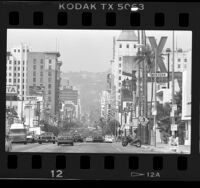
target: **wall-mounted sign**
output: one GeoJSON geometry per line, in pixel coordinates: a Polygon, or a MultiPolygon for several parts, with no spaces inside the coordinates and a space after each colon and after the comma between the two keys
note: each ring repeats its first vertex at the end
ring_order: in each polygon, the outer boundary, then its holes
{"type": "Polygon", "coordinates": [[[13,86],[6,86],[6,94],[15,95],[19,94],[18,93],[17,90],[17,86],[11,85],[13,86]]]}

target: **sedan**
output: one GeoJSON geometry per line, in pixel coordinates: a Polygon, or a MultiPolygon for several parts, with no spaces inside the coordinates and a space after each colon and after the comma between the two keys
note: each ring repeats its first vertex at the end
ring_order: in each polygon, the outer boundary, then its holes
{"type": "Polygon", "coordinates": [[[86,136],[86,142],[93,142],[93,140],[92,136],[88,136],[87,138],[86,136]]]}
{"type": "Polygon", "coordinates": [[[62,135],[58,135],[57,140],[57,145],[59,146],[61,144],[70,144],[72,147],[74,144],[74,139],[72,135],[70,134],[60,134],[62,135]]]}

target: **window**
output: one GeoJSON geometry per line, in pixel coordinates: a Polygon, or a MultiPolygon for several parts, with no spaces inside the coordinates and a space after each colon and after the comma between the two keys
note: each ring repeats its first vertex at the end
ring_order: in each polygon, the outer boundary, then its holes
{"type": "Polygon", "coordinates": [[[18,52],[20,52],[20,49],[18,49],[18,52]]]}
{"type": "Polygon", "coordinates": [[[187,65],[185,63],[184,68],[187,68],[187,65]]]}
{"type": "Polygon", "coordinates": [[[33,76],[36,76],[36,72],[33,72],[33,76]]]}
{"type": "Polygon", "coordinates": [[[23,72],[23,76],[24,78],[24,74],[23,72]]]}
{"type": "Polygon", "coordinates": [[[50,64],[49,67],[50,71],[52,67],[50,64]]]}
{"type": "Polygon", "coordinates": [[[9,64],[12,64],[12,61],[10,59],[9,64]]]}
{"type": "Polygon", "coordinates": [[[12,81],[12,79],[9,79],[10,84],[12,81]]]}
{"type": "Polygon", "coordinates": [[[29,52],[28,48],[27,51],[28,52],[29,52]]]}
{"type": "Polygon", "coordinates": [[[33,65],[33,69],[36,70],[36,65],[33,65]]]}
{"type": "Polygon", "coordinates": [[[178,58],[178,62],[181,62],[181,60],[182,59],[178,58]]]}
{"type": "Polygon", "coordinates": [[[23,52],[25,52],[25,49],[23,49],[23,52]]]}
{"type": "Polygon", "coordinates": [[[14,62],[15,66],[17,62],[15,60],[14,62]]]}
{"type": "Polygon", "coordinates": [[[48,78],[48,82],[51,82],[53,80],[50,78],[48,78]]]}
{"type": "Polygon", "coordinates": [[[18,67],[18,71],[20,71],[20,67],[18,67]]]}
{"type": "Polygon", "coordinates": [[[50,70],[48,73],[48,76],[51,76],[52,75],[50,70]]]}
{"type": "Polygon", "coordinates": [[[11,72],[10,74],[9,72],[9,76],[12,76],[11,72]]]}
{"type": "Polygon", "coordinates": [[[33,59],[33,63],[36,64],[36,59],[33,59]]]}
{"type": "Polygon", "coordinates": [[[16,73],[14,73],[14,77],[16,77],[16,73]]]}
{"type": "Polygon", "coordinates": [[[121,87],[121,83],[119,81],[119,87],[121,87]]]}
{"type": "Polygon", "coordinates": [[[36,78],[33,78],[33,82],[36,82],[36,78]]]}
{"type": "Polygon", "coordinates": [[[121,68],[121,63],[119,63],[119,67],[121,68]]]}
{"type": "Polygon", "coordinates": [[[119,48],[122,48],[122,44],[119,44],[119,48]]]}
{"type": "Polygon", "coordinates": [[[133,47],[136,48],[136,44],[134,44],[133,47]]]}
{"type": "Polygon", "coordinates": [[[185,57],[184,62],[187,62],[187,59],[185,57]]]}
{"type": "Polygon", "coordinates": [[[121,70],[119,70],[119,74],[121,74],[121,70]]]}
{"type": "Polygon", "coordinates": [[[121,59],[123,58],[119,57],[119,61],[123,60],[121,59]]]}
{"type": "Polygon", "coordinates": [[[40,72],[40,76],[43,76],[43,72],[40,72]]]}
{"type": "Polygon", "coordinates": [[[16,79],[14,79],[14,83],[16,83],[16,79]]]}
{"type": "Polygon", "coordinates": [[[50,58],[49,60],[49,64],[51,64],[52,60],[50,58]]]}
{"type": "Polygon", "coordinates": [[[41,58],[40,63],[43,64],[43,59],[42,60],[41,58]]]}
{"type": "Polygon", "coordinates": [[[126,48],[129,48],[129,44],[128,45],[127,43],[126,48]]]}
{"type": "Polygon", "coordinates": [[[121,76],[119,76],[119,80],[121,80],[121,76]]]}
{"type": "Polygon", "coordinates": [[[14,52],[16,52],[16,49],[14,49],[14,52]]]}
{"type": "Polygon", "coordinates": [[[23,59],[23,65],[25,65],[25,61],[23,59]]]}
{"type": "Polygon", "coordinates": [[[43,65],[42,64],[40,68],[43,69],[43,65]]]}
{"type": "Polygon", "coordinates": [[[12,67],[10,65],[9,70],[12,70],[12,67]]]}
{"type": "Polygon", "coordinates": [[[23,82],[24,84],[24,80],[23,78],[23,82]]]}
{"type": "Polygon", "coordinates": [[[51,84],[48,84],[48,88],[50,89],[51,88],[51,84]]]}
{"type": "Polygon", "coordinates": [[[48,90],[48,94],[51,94],[51,90],[48,90]]]}
{"type": "Polygon", "coordinates": [[[182,65],[178,64],[178,68],[181,68],[181,66],[182,65]]]}
{"type": "Polygon", "coordinates": [[[20,79],[18,79],[18,84],[20,81],[20,79]]]}
{"type": "Polygon", "coordinates": [[[48,100],[51,101],[51,97],[48,97],[48,100]]]}
{"type": "Polygon", "coordinates": [[[40,78],[40,82],[43,82],[43,78],[40,78]]]}
{"type": "Polygon", "coordinates": [[[122,92],[120,91],[122,90],[118,89],[118,93],[122,92]]]}
{"type": "Polygon", "coordinates": [[[18,77],[20,77],[20,73],[18,73],[18,77]]]}
{"type": "Polygon", "coordinates": [[[24,90],[24,85],[22,87],[24,90]]]}
{"type": "Polygon", "coordinates": [[[15,72],[16,71],[16,67],[14,67],[15,72]]]}
{"type": "Polygon", "coordinates": [[[18,65],[20,65],[20,61],[18,61],[18,65]]]}

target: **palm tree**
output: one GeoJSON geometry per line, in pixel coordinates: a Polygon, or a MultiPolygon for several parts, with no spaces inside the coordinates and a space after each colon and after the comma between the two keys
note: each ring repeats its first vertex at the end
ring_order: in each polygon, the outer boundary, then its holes
{"type": "MultiPolygon", "coordinates": [[[[143,47],[142,46],[142,50],[138,52],[136,57],[135,60],[136,60],[138,64],[142,62],[144,62],[144,67],[145,65],[147,69],[147,73],[148,72],[152,73],[154,63],[155,55],[153,49],[148,45],[147,45],[143,47]]],[[[152,108],[153,92],[153,78],[151,73],[151,84],[152,82],[151,91],[151,105],[150,109],[152,108]]],[[[146,88],[147,80],[146,76],[146,72],[145,75],[142,76],[145,76],[145,90],[146,88]]]]}

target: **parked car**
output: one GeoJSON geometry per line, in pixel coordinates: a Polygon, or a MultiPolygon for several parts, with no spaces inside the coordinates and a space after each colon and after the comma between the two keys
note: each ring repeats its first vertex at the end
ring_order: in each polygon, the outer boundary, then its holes
{"type": "Polygon", "coordinates": [[[10,135],[6,135],[5,138],[5,151],[8,152],[12,151],[12,141],[10,137],[8,136],[10,135]]]}
{"type": "Polygon", "coordinates": [[[74,139],[73,135],[72,135],[68,133],[62,133],[58,135],[57,140],[57,145],[59,146],[61,144],[70,144],[72,147],[74,144],[74,139]]]}
{"type": "Polygon", "coordinates": [[[88,138],[87,136],[85,141],[88,142],[93,142],[93,137],[92,136],[88,136],[88,138]]]}
{"type": "Polygon", "coordinates": [[[42,134],[38,137],[38,142],[39,144],[52,142],[54,145],[56,141],[56,138],[52,132],[46,132],[42,134]]]}
{"type": "Polygon", "coordinates": [[[34,133],[30,132],[31,133],[27,133],[27,138],[26,136],[27,140],[27,143],[33,143],[37,142],[37,137],[34,133]]]}
{"type": "Polygon", "coordinates": [[[93,142],[103,142],[104,140],[102,135],[95,135],[93,138],[93,142]]]}
{"type": "Polygon", "coordinates": [[[106,135],[105,138],[104,142],[105,141],[107,143],[112,143],[114,140],[113,136],[109,135],[106,135]]]}
{"type": "Polygon", "coordinates": [[[79,134],[74,134],[74,142],[83,142],[83,137],[79,134]]]}

